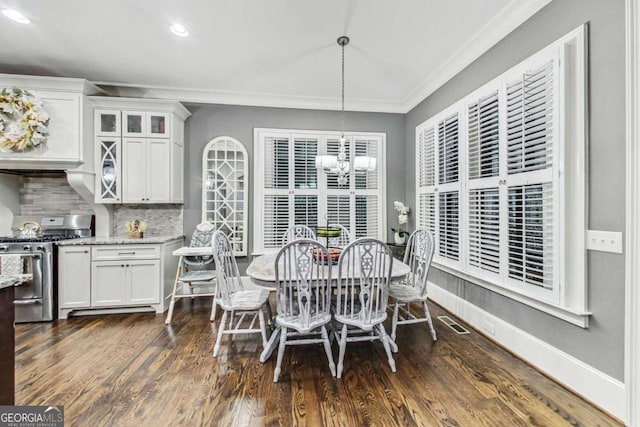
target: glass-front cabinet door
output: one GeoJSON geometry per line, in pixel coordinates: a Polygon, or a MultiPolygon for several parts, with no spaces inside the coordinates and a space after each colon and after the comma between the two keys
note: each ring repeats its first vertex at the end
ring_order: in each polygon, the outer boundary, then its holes
{"type": "Polygon", "coordinates": [[[122,133],[124,137],[142,137],[146,136],[146,113],[137,111],[123,111],[123,129],[122,133]]]}
{"type": "Polygon", "coordinates": [[[146,123],[147,131],[146,136],[150,137],[163,138],[169,138],[171,135],[171,115],[168,113],[164,113],[146,112],[146,123]]]}
{"type": "Polygon", "coordinates": [[[96,202],[103,203],[121,203],[121,193],[122,189],[121,178],[121,167],[120,163],[121,157],[121,138],[98,137],[96,141],[96,145],[99,151],[98,160],[96,167],[96,191],[95,196],[96,202]]]}
{"type": "Polygon", "coordinates": [[[95,128],[97,136],[121,137],[121,112],[116,110],[95,110],[95,128]]]}

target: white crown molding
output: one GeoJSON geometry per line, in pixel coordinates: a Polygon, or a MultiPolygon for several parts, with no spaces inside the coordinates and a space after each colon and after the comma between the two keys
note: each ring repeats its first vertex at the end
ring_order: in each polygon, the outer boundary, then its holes
{"type": "Polygon", "coordinates": [[[428,282],[429,298],[469,324],[479,331],[484,331],[483,325],[485,321],[495,326],[493,337],[487,332],[488,337],[550,376],[619,419],[623,419],[625,414],[624,398],[625,394],[625,385],[621,382],[530,334],[453,294],[431,282],[428,282]]]}
{"type": "Polygon", "coordinates": [[[640,120],[640,0],[625,0],[626,40],[626,205],[625,280],[625,373],[626,395],[626,423],[631,426],[640,425],[640,368],[640,287],[640,266],[638,262],[640,255],[640,120]]]}
{"type": "MultiPolygon", "coordinates": [[[[209,90],[203,89],[132,85],[108,82],[92,82],[112,96],[138,98],[174,99],[186,103],[195,103],[218,104],[285,108],[331,110],[339,111],[341,107],[339,98],[292,96],[272,94],[257,94],[209,90]]],[[[401,104],[393,102],[377,100],[348,100],[347,111],[398,113],[405,113],[401,104]]]]}
{"type": "Polygon", "coordinates": [[[31,90],[52,91],[58,91],[74,93],[93,94],[103,93],[101,89],[84,79],[40,76],[9,74],[0,74],[0,87],[19,87],[31,90]]]}
{"type": "Polygon", "coordinates": [[[402,103],[404,112],[408,112],[487,51],[552,0],[534,0],[522,1],[516,0],[511,2],[482,27],[468,42],[463,45],[445,62],[422,82],[402,103]]]}

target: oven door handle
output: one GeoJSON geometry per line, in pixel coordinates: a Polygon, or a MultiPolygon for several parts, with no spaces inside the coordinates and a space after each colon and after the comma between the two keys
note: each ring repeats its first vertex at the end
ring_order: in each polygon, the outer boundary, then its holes
{"type": "Polygon", "coordinates": [[[40,303],[42,302],[42,299],[21,299],[19,300],[14,300],[14,305],[28,305],[40,303]]]}
{"type": "Polygon", "coordinates": [[[17,255],[23,257],[28,257],[32,258],[37,257],[42,257],[44,253],[45,252],[3,252],[2,255],[17,255]]]}

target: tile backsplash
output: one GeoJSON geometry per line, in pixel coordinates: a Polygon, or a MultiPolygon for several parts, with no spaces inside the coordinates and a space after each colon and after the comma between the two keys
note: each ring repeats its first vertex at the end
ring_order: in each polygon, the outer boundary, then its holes
{"type": "Polygon", "coordinates": [[[93,214],[93,210],[78,194],[69,184],[65,173],[52,173],[50,174],[41,174],[32,176],[28,175],[22,176],[20,182],[20,215],[39,216],[46,214],[58,215],[77,214],[93,214]]]}
{"type": "Polygon", "coordinates": [[[147,221],[147,226],[146,235],[183,235],[183,206],[176,204],[146,204],[142,205],[114,205],[114,236],[125,235],[127,231],[124,224],[129,220],[136,219],[147,221]]]}

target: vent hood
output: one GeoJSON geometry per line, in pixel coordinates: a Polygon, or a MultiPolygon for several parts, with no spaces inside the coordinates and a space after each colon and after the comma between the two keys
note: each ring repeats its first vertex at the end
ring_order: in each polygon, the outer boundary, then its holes
{"type": "Polygon", "coordinates": [[[49,132],[46,143],[32,150],[23,152],[10,152],[0,151],[0,169],[37,170],[63,170],[73,169],[88,172],[93,172],[93,115],[88,96],[103,93],[98,87],[83,79],[30,76],[7,74],[0,74],[0,89],[11,89],[15,87],[27,90],[39,100],[50,117],[49,132]]]}

